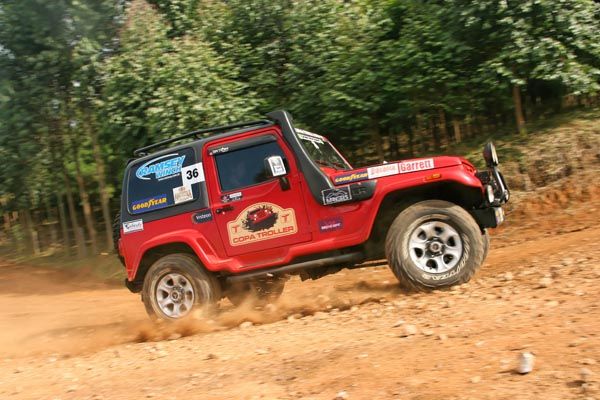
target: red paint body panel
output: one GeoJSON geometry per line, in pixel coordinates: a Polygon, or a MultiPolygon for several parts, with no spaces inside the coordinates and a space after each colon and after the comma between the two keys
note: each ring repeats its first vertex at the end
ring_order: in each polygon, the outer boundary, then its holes
{"type": "MultiPolygon", "coordinates": [[[[133,280],[145,252],[157,246],[173,243],[184,243],[191,247],[208,270],[233,274],[288,264],[297,256],[315,254],[361,244],[368,239],[381,203],[387,194],[397,191],[430,183],[427,179],[434,174],[441,174],[434,182],[450,181],[483,190],[481,181],[474,175],[475,168],[463,158],[446,156],[433,158],[434,168],[377,178],[376,191],[371,199],[352,203],[325,206],[317,202],[311,194],[304,177],[298,170],[294,156],[286,144],[278,127],[274,126],[211,142],[203,150],[203,164],[212,220],[202,223],[194,223],[193,216],[199,210],[156,221],[145,223],[143,231],[125,234],[121,230],[120,251],[125,260],[128,279],[133,280]],[[242,199],[225,203],[222,196],[232,192],[221,192],[214,157],[208,155],[208,146],[222,145],[263,134],[276,135],[289,163],[289,190],[284,190],[277,179],[241,189],[242,199]],[[321,231],[319,222],[335,220],[337,224],[335,230],[321,231]],[[231,206],[232,210],[222,211],[224,206],[231,206]],[[256,224],[262,224],[254,231],[256,224]]],[[[337,171],[326,167],[323,171],[334,181],[336,177],[350,175],[353,171],[337,171]]],[[[366,167],[353,172],[367,171],[366,167]]]]}

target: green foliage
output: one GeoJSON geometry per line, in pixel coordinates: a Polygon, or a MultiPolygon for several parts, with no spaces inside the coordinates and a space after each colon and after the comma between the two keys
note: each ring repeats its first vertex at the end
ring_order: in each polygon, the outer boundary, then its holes
{"type": "Polygon", "coordinates": [[[156,7],[164,17],[169,24],[168,31],[168,35],[172,37],[184,35],[193,27],[196,17],[196,13],[200,0],[149,0],[148,2],[156,7]]]}
{"type": "Polygon", "coordinates": [[[119,50],[104,65],[102,71],[103,91],[99,109],[103,120],[103,140],[119,142],[117,162],[122,160],[130,155],[132,150],[164,138],[204,126],[233,122],[254,115],[255,97],[247,92],[246,85],[236,80],[238,73],[233,63],[220,56],[197,35],[191,34],[171,39],[168,35],[168,28],[154,10],[142,1],[132,3],[125,26],[121,33],[119,50]]]}
{"type": "Polygon", "coordinates": [[[600,48],[598,28],[600,21],[597,13],[600,6],[592,0],[538,0],[522,2],[504,0],[500,1],[487,0],[474,3],[467,3],[456,0],[447,0],[444,6],[452,10],[449,19],[455,35],[470,46],[472,58],[479,61],[479,72],[494,83],[499,79],[513,84],[526,85],[530,80],[554,81],[559,82],[570,92],[577,94],[594,92],[598,91],[600,48]]]}

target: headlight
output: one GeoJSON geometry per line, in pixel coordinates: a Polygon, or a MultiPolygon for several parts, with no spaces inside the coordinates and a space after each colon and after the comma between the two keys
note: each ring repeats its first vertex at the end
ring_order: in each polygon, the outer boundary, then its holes
{"type": "Polygon", "coordinates": [[[498,165],[499,164],[497,155],[495,147],[492,142],[488,142],[485,146],[483,152],[483,156],[485,160],[488,167],[493,167],[498,165]]]}
{"type": "Polygon", "coordinates": [[[487,185],[486,184],[485,189],[486,198],[489,204],[491,204],[494,202],[495,198],[494,190],[492,186],[491,185],[487,185]]]}

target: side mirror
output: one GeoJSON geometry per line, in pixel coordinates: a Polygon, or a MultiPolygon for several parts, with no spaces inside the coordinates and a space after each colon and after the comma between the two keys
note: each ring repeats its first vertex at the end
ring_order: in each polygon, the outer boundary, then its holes
{"type": "Polygon", "coordinates": [[[495,147],[492,142],[488,142],[485,146],[483,152],[483,156],[488,167],[494,167],[498,165],[499,164],[497,155],[495,147]]]}
{"type": "Polygon", "coordinates": [[[287,175],[287,171],[283,160],[281,156],[270,156],[265,159],[265,171],[268,177],[281,177],[287,175]]]}

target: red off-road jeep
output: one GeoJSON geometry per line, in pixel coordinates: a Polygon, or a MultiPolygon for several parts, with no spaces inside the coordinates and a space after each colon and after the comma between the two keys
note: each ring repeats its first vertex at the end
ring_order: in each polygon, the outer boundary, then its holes
{"type": "Polygon", "coordinates": [[[195,131],[136,150],[125,171],[120,218],[116,231],[118,252],[127,269],[126,285],[133,292],[141,292],[146,309],[151,316],[169,320],[182,318],[195,310],[203,310],[227,296],[235,305],[250,296],[261,299],[273,299],[280,295],[287,276],[298,274],[303,279],[314,279],[384,257],[402,286],[411,290],[430,290],[467,282],[485,259],[489,243],[486,230],[503,222],[502,204],[508,201],[509,191],[497,168],[498,162],[493,145],[488,144],[483,151],[488,170],[478,172],[465,158],[447,156],[407,160],[354,169],[325,137],[295,128],[290,115],[282,110],[268,114],[269,119],[195,131]],[[194,139],[175,146],[169,146],[185,139],[194,139]]]}

